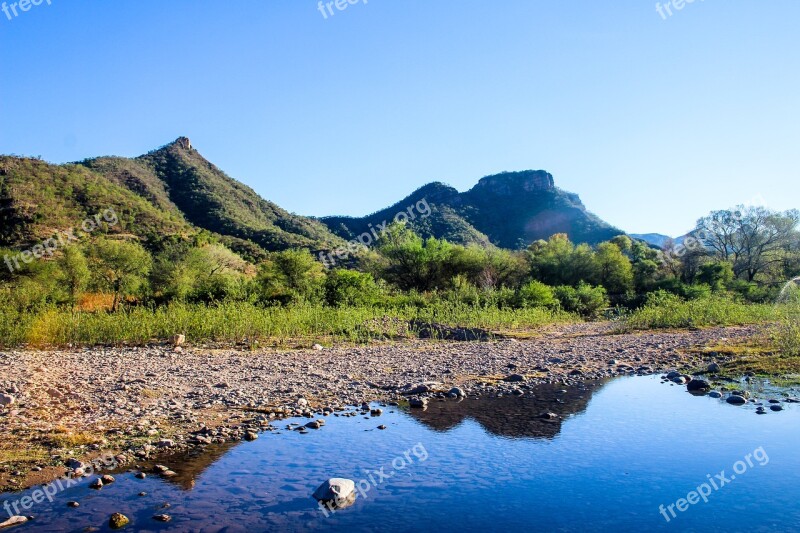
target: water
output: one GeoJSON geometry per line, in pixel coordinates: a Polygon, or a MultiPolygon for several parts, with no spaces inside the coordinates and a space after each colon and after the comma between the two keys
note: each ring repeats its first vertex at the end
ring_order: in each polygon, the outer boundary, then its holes
{"type": "MultiPolygon", "coordinates": [[[[800,407],[787,404],[784,412],[758,416],[752,407],[735,407],[707,397],[693,397],[683,387],[661,384],[658,379],[637,377],[587,385],[562,392],[549,386],[521,398],[435,403],[426,411],[404,411],[390,407],[378,418],[329,417],[326,427],[306,435],[291,431],[263,435],[257,441],[217,448],[188,460],[166,462],[181,475],[168,481],[152,475],[141,481],[128,474],[117,475],[117,482],[96,492],[83,486],[70,489],[28,511],[37,520],[14,531],[85,531],[86,526],[106,531],[109,514],[120,511],[132,519],[130,531],[400,531],[503,530],[515,528],[538,531],[800,531],[800,453],[800,407]],[[363,480],[366,497],[359,496],[352,507],[326,515],[309,496],[320,483],[331,476],[363,480]],[[666,521],[658,506],[668,506],[723,470],[729,479],[735,463],[750,455],[750,467],[708,497],[708,504],[701,501],[666,521]],[[168,525],[155,522],[151,516],[166,512],[174,518],[168,525]],[[553,412],[563,417],[552,421],[538,418],[544,412],[553,412]],[[78,509],[66,508],[70,499],[82,503],[78,509]]],[[[10,501],[32,492],[5,496],[10,501]]]]}

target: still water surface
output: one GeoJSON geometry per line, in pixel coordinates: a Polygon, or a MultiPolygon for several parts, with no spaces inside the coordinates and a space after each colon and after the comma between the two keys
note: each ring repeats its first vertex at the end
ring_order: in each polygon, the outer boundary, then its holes
{"type": "MultiPolygon", "coordinates": [[[[120,511],[131,518],[130,531],[399,531],[486,531],[518,529],[525,531],[800,531],[800,406],[786,405],[786,411],[759,416],[752,407],[734,407],[712,398],[690,396],[683,387],[668,385],[646,376],[589,384],[563,392],[549,386],[519,398],[435,402],[425,411],[385,407],[381,417],[329,417],[326,427],[305,435],[283,429],[290,421],[276,423],[283,431],[263,435],[257,441],[216,448],[200,456],[167,462],[180,475],[167,481],[152,475],[141,481],[129,473],[117,475],[117,482],[96,492],[82,484],[31,510],[37,520],[11,531],[106,531],[109,514],[120,511]],[[326,515],[310,496],[321,482],[333,476],[361,480],[363,492],[352,507],[326,515]],[[658,506],[669,506],[721,472],[730,479],[735,464],[759,448],[745,471],[693,506],[666,521],[658,506]],[[162,513],[173,516],[167,525],[154,521],[151,516],[162,513]],[[544,411],[561,415],[554,421],[539,418],[544,411]],[[82,504],[76,509],[66,507],[71,499],[82,504]]],[[[19,499],[25,492],[0,499],[19,499]]]]}

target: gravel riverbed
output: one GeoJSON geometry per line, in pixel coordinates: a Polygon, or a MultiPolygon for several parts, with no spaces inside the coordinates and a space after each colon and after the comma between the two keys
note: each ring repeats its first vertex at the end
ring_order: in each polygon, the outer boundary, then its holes
{"type": "Polygon", "coordinates": [[[289,416],[303,415],[312,418],[371,401],[424,403],[426,399],[447,393],[477,396],[505,394],[524,395],[528,388],[540,383],[569,383],[618,375],[651,374],[671,369],[698,367],[709,362],[687,352],[691,348],[752,336],[757,330],[752,327],[716,328],[695,331],[655,332],[614,335],[609,323],[552,326],[541,330],[536,338],[523,340],[505,339],[482,342],[409,341],[289,351],[218,349],[187,346],[176,350],[172,346],[0,352],[0,443],[0,485],[5,491],[22,488],[70,473],[69,460],[113,453],[122,465],[210,444],[257,438],[260,432],[272,430],[276,421],[289,416]]]}

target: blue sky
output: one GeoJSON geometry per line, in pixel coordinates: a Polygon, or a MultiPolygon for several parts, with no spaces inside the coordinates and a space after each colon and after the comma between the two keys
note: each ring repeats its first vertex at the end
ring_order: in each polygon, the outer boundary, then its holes
{"type": "Polygon", "coordinates": [[[186,134],[206,157],[280,206],[303,215],[365,214],[391,204],[427,182],[440,180],[466,191],[482,176],[505,170],[547,169],[562,188],[578,193],[593,212],[627,231],[681,234],[708,210],[761,201],[776,209],[800,207],[800,31],[800,3],[795,0],[697,0],[663,20],[650,0],[582,1],[550,0],[363,0],[324,19],[315,0],[241,0],[237,2],[126,0],[108,1],[46,0],[10,20],[0,11],[0,152],[39,156],[56,163],[100,155],[136,156],[186,134]]]}

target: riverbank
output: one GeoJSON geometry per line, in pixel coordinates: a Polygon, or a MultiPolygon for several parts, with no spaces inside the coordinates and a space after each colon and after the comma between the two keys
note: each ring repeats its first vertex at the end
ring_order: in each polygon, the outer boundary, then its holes
{"type": "Polygon", "coordinates": [[[569,383],[618,375],[651,374],[670,369],[703,368],[717,358],[695,348],[751,338],[758,329],[754,326],[612,334],[611,323],[585,323],[548,326],[536,332],[537,337],[523,340],[503,339],[484,342],[406,341],[310,350],[243,350],[161,346],[129,348],[93,348],[53,351],[8,351],[0,353],[0,390],[7,391],[0,417],[0,488],[13,491],[67,474],[66,462],[73,457],[84,459],[111,452],[122,465],[199,446],[253,438],[281,418],[302,415],[310,417],[375,400],[394,402],[420,399],[457,388],[467,396],[525,393],[527,388],[540,383],[569,383]]]}

